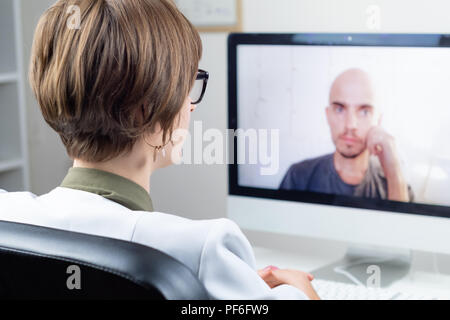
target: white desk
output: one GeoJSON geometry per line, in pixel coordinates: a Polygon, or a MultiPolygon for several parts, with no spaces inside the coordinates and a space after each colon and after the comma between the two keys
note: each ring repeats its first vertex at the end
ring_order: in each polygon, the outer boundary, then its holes
{"type": "MultiPolygon", "coordinates": [[[[304,253],[296,254],[292,252],[285,252],[278,250],[259,247],[254,247],[256,259],[257,268],[261,269],[269,265],[273,265],[282,268],[298,269],[304,271],[311,271],[320,267],[331,263],[337,260],[341,257],[341,253],[332,254],[318,254],[304,253]]],[[[417,268],[413,264],[409,275],[406,277],[392,284],[389,289],[410,293],[415,293],[423,295],[435,297],[439,299],[450,299],[450,275],[440,274],[421,270],[417,268]]]]}

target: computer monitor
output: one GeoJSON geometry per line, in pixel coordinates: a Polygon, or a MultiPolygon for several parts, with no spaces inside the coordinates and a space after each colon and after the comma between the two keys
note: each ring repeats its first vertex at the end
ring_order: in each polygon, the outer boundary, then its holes
{"type": "Polygon", "coordinates": [[[229,169],[228,216],[245,229],[338,240],[361,245],[450,253],[450,91],[450,35],[427,34],[231,34],[228,41],[229,67],[229,129],[237,130],[231,149],[234,153],[229,169]]]}

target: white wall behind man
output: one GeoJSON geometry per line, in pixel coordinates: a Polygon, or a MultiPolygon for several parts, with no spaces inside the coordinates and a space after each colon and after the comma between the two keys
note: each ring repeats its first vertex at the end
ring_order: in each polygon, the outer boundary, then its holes
{"type": "MultiPolygon", "coordinates": [[[[447,0],[276,0],[243,0],[243,24],[245,32],[367,32],[367,9],[369,5],[379,5],[381,12],[381,23],[379,32],[387,32],[450,33],[450,19],[448,15],[450,4],[447,0]]],[[[227,167],[223,165],[210,166],[202,165],[186,165],[171,167],[156,173],[151,182],[151,194],[158,211],[168,212],[191,218],[214,218],[226,216],[227,176],[227,167]]],[[[28,88],[27,94],[28,128],[32,191],[39,194],[45,193],[60,183],[70,165],[69,160],[59,139],[43,121],[37,104],[28,88]]],[[[227,128],[227,72],[226,45],[227,35],[223,33],[204,33],[202,37],[204,48],[204,56],[200,66],[210,72],[211,78],[205,100],[197,109],[193,115],[193,121],[202,119],[204,128],[217,128],[223,131],[227,128]]],[[[22,15],[24,38],[24,62],[28,65],[33,32],[39,16],[54,0],[22,0],[22,15]]],[[[299,245],[300,240],[287,237],[273,237],[268,234],[249,233],[251,240],[256,244],[279,243],[282,247],[299,245]]]]}

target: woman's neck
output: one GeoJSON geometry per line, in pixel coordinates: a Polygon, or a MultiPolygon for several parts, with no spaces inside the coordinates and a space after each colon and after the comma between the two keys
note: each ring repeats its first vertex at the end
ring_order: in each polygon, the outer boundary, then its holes
{"type": "Polygon", "coordinates": [[[119,175],[132,181],[143,187],[149,194],[150,190],[150,179],[151,175],[155,169],[152,160],[154,155],[141,152],[139,151],[144,149],[135,146],[129,154],[118,157],[108,161],[95,163],[93,162],[88,162],[75,158],[73,168],[87,168],[100,170],[119,175]]]}

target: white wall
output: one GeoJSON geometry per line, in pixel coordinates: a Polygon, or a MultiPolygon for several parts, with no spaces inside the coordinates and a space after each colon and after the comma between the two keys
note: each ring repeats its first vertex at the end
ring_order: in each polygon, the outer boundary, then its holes
{"type": "MultiPolygon", "coordinates": [[[[227,175],[226,166],[220,165],[207,166],[203,165],[181,165],[168,168],[155,173],[151,181],[151,195],[157,210],[165,212],[172,212],[186,217],[199,219],[225,217],[227,186],[227,175]]],[[[210,74],[210,79],[208,85],[207,94],[192,116],[192,121],[203,121],[203,130],[210,128],[216,128],[224,132],[227,126],[227,91],[226,74],[227,70],[226,51],[226,34],[202,34],[205,54],[201,63],[201,68],[208,70],[210,74]]]]}
{"type": "MultiPolygon", "coordinates": [[[[378,4],[381,9],[381,32],[399,32],[450,33],[450,19],[448,15],[450,4],[449,0],[265,0],[243,0],[243,22],[245,32],[368,32],[366,25],[367,15],[366,10],[369,4],[378,4]]],[[[226,166],[191,166],[172,167],[156,173],[152,179],[152,196],[157,210],[173,213],[192,218],[213,218],[226,216],[227,172],[226,166]]],[[[33,97],[28,93],[27,97],[32,190],[37,193],[44,193],[59,184],[70,164],[58,139],[43,121],[33,97]]],[[[226,43],[227,35],[223,33],[209,33],[202,35],[205,50],[201,66],[210,72],[211,78],[205,100],[196,110],[192,120],[203,120],[205,128],[215,128],[225,130],[227,123],[227,90],[226,43]]],[[[25,60],[27,66],[33,31],[38,17],[53,0],[22,0],[22,12],[24,24],[25,60]]],[[[294,248],[304,245],[313,245],[311,241],[305,239],[248,232],[251,241],[255,244],[294,248]]],[[[341,250],[345,246],[340,244],[341,250]]]]}
{"type": "MultiPolygon", "coordinates": [[[[60,184],[71,164],[70,159],[66,156],[64,147],[57,134],[47,125],[43,119],[38,105],[27,81],[25,86],[28,132],[28,136],[31,190],[37,194],[44,194],[60,184]]],[[[49,7],[56,1],[50,0],[21,0],[22,17],[24,64],[25,74],[23,79],[28,79],[28,69],[34,31],[40,16],[49,7]]]]}
{"type": "Polygon", "coordinates": [[[377,5],[381,10],[381,32],[436,33],[450,33],[450,19],[448,19],[448,11],[450,7],[450,2],[446,0],[324,0],[243,0],[244,8],[244,27],[246,32],[367,32],[367,10],[370,5],[377,5]]]}

